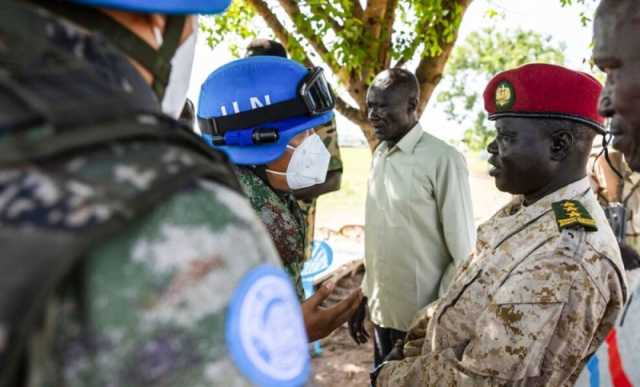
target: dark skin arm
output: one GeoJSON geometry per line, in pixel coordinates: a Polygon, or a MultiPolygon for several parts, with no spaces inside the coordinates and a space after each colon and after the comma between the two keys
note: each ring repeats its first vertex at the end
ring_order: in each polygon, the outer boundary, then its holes
{"type": "Polygon", "coordinates": [[[296,199],[301,200],[312,200],[326,193],[333,192],[339,190],[341,185],[342,171],[329,171],[326,178],[325,182],[321,184],[314,185],[310,187],[294,191],[293,193],[296,199]]]}
{"type": "Polygon", "coordinates": [[[318,289],[316,293],[302,304],[302,308],[305,326],[309,341],[312,342],[326,337],[350,318],[359,306],[363,296],[360,289],[355,290],[346,298],[330,308],[321,308],[320,306],[325,299],[330,296],[335,288],[335,283],[328,282],[318,289]]]}
{"type": "Polygon", "coordinates": [[[367,342],[369,335],[365,328],[364,323],[366,318],[367,312],[367,297],[363,297],[361,302],[349,321],[349,331],[350,335],[354,341],[358,344],[363,344],[367,342]]]}

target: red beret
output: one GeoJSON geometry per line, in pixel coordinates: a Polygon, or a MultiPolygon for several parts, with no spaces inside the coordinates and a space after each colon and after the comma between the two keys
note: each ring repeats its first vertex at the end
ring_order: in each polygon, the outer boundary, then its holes
{"type": "Polygon", "coordinates": [[[484,92],[484,104],[490,120],[495,120],[502,117],[527,117],[567,119],[587,124],[591,126],[600,132],[604,132],[604,118],[597,113],[598,99],[603,87],[595,78],[588,74],[571,70],[561,66],[535,63],[526,65],[500,73],[491,80],[484,92]]]}

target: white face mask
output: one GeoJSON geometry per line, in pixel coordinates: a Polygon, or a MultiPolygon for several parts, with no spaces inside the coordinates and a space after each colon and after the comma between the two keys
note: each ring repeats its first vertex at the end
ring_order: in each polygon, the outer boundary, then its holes
{"type": "MultiPolygon", "coordinates": [[[[198,31],[198,24],[197,17],[193,17],[194,22],[193,33],[180,45],[171,61],[172,68],[169,79],[162,102],[162,109],[164,113],[177,119],[181,113],[186,101],[187,93],[190,81],[195,53],[196,43],[196,39],[198,31]]],[[[156,40],[160,39],[159,44],[162,45],[162,38],[160,34],[156,34],[156,40]]]]}
{"type": "Polygon", "coordinates": [[[288,165],[286,173],[266,169],[267,172],[279,175],[285,176],[290,189],[295,190],[305,188],[325,182],[331,155],[320,138],[317,134],[312,134],[304,139],[300,146],[294,147],[287,145],[288,149],[293,149],[294,151],[288,165]]]}

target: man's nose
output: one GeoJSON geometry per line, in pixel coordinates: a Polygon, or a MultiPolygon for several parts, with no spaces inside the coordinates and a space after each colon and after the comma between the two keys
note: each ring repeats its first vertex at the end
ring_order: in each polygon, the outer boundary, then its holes
{"type": "Polygon", "coordinates": [[[602,91],[598,101],[598,112],[601,116],[606,117],[612,117],[615,112],[614,107],[613,94],[612,90],[613,88],[608,79],[602,91]]]}
{"type": "Polygon", "coordinates": [[[494,154],[498,154],[498,148],[496,140],[494,138],[487,146],[487,151],[491,154],[496,155],[494,154]]]}
{"type": "Polygon", "coordinates": [[[368,108],[368,119],[371,120],[378,119],[379,117],[379,115],[377,109],[373,107],[369,107],[371,108],[368,108]]]}

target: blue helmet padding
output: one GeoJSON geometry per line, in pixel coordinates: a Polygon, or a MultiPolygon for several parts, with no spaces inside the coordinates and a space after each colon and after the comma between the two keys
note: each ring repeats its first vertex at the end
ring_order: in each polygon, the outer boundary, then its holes
{"type": "MultiPolygon", "coordinates": [[[[202,85],[198,105],[198,116],[203,118],[222,117],[225,111],[230,114],[247,111],[258,107],[285,101],[296,98],[298,91],[298,86],[308,73],[308,69],[296,62],[288,59],[271,56],[257,56],[241,59],[231,62],[215,70],[202,85]]],[[[291,139],[301,132],[328,122],[334,117],[332,111],[316,116],[299,116],[276,122],[265,122],[259,128],[276,128],[280,136],[276,143],[244,146],[235,145],[215,146],[210,136],[204,135],[204,139],[211,145],[226,152],[234,163],[242,165],[259,165],[268,163],[280,157],[291,139]]],[[[244,128],[250,130],[255,128],[244,128]]]]}
{"type": "Polygon", "coordinates": [[[137,12],[175,14],[214,14],[224,12],[231,2],[231,0],[71,0],[71,1],[91,6],[96,6],[108,8],[114,8],[124,10],[137,12]]]}

